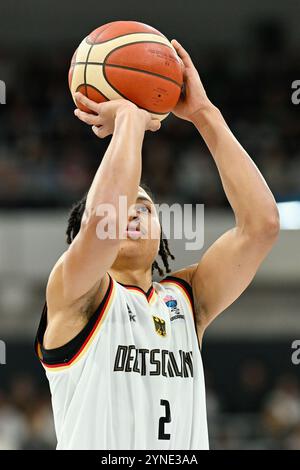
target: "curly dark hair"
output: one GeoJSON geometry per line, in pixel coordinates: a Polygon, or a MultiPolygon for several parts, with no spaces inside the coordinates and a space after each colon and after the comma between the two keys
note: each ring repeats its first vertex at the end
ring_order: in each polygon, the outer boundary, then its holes
{"type": "MultiPolygon", "coordinates": [[[[87,193],[82,197],[83,198],[74,204],[71,209],[68,220],[68,224],[66,232],[66,241],[70,245],[78,233],[80,229],[82,217],[85,209],[87,193]]],[[[174,255],[170,251],[168,243],[168,239],[164,238],[162,228],[161,229],[160,242],[159,251],[158,253],[162,260],[166,273],[170,273],[171,271],[169,264],[169,257],[173,260],[175,259],[174,255]]],[[[152,272],[156,269],[161,277],[165,274],[164,270],[160,266],[156,259],[152,265],[152,272]]],[[[150,196],[153,201],[153,196],[151,192],[148,187],[144,184],[140,185],[150,196]]]]}

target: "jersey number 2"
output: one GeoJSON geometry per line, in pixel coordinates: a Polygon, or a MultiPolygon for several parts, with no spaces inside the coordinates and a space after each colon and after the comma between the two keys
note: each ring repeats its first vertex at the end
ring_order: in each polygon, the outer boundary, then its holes
{"type": "Polygon", "coordinates": [[[159,419],[159,423],[158,438],[160,440],[170,440],[170,434],[165,433],[165,424],[171,422],[171,414],[169,401],[161,399],[160,401],[160,405],[165,407],[165,416],[164,416],[159,419]]]}

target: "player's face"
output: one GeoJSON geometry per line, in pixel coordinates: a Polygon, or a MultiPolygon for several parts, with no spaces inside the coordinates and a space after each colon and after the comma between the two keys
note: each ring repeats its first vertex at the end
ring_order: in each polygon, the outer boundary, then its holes
{"type": "Polygon", "coordinates": [[[139,188],[137,199],[135,204],[129,212],[128,223],[126,233],[126,239],[121,242],[120,250],[116,261],[121,258],[125,257],[138,257],[140,262],[145,262],[145,266],[150,266],[158,253],[160,240],[160,224],[157,212],[153,202],[148,194],[141,188],[139,188]]]}

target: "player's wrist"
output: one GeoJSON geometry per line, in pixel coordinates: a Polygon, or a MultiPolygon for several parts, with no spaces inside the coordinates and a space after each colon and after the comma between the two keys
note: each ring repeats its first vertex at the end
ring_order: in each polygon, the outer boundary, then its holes
{"type": "Polygon", "coordinates": [[[136,107],[134,108],[125,106],[117,110],[115,121],[115,130],[120,127],[126,126],[126,128],[134,128],[136,137],[139,132],[143,136],[145,132],[146,128],[146,120],[142,118],[141,114],[139,113],[140,109],[136,107]]]}
{"type": "Polygon", "coordinates": [[[203,117],[209,113],[213,112],[213,110],[217,109],[209,99],[208,98],[200,101],[196,107],[195,105],[195,109],[190,117],[191,122],[195,124],[195,125],[199,123],[203,118],[203,117]]]}
{"type": "Polygon", "coordinates": [[[119,116],[122,119],[126,119],[124,118],[129,117],[133,119],[137,119],[139,113],[138,112],[139,110],[137,106],[132,103],[128,102],[125,102],[121,107],[120,105],[116,111],[116,120],[119,116]]]}
{"type": "Polygon", "coordinates": [[[221,115],[220,111],[211,101],[207,100],[205,103],[201,104],[192,115],[191,117],[191,121],[199,131],[208,125],[213,125],[214,121],[219,119],[221,115]]]}

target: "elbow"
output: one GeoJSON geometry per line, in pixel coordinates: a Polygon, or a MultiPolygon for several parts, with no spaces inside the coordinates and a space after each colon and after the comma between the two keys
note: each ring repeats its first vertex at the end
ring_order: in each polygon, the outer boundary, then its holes
{"type": "Polygon", "coordinates": [[[265,242],[272,244],[276,241],[279,235],[280,229],[280,221],[278,209],[275,203],[272,209],[268,211],[248,224],[245,230],[252,239],[265,242]]]}
{"type": "Polygon", "coordinates": [[[272,239],[276,240],[279,234],[280,230],[280,219],[278,210],[276,205],[275,211],[274,209],[274,214],[270,215],[265,222],[264,230],[266,234],[266,236],[272,239]]]}

